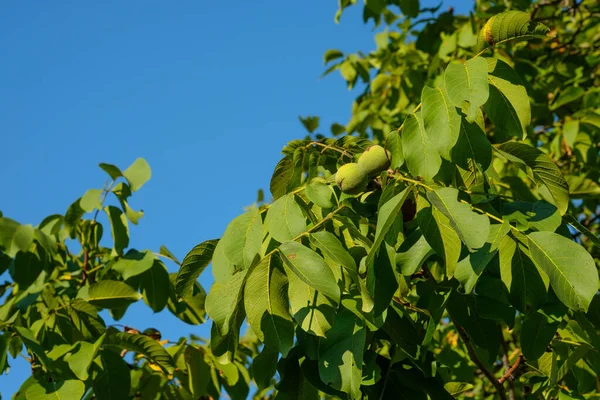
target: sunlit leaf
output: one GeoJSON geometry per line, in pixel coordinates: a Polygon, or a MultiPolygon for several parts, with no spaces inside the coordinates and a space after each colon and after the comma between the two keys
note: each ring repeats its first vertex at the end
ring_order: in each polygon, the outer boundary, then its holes
{"type": "Polygon", "coordinates": [[[551,285],[559,299],[570,308],[576,311],[586,311],[599,288],[598,273],[592,256],[582,247],[576,243],[556,233],[541,231],[529,233],[527,239],[533,261],[548,275],[551,285]]]}

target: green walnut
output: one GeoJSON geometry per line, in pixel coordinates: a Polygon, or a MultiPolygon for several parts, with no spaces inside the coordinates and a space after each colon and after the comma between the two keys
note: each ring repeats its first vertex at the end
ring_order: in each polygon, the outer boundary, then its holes
{"type": "Polygon", "coordinates": [[[378,175],[382,171],[388,168],[391,162],[391,153],[379,145],[374,145],[367,148],[361,155],[358,160],[358,164],[362,167],[369,177],[373,177],[378,175]]]}
{"type": "Polygon", "coordinates": [[[366,173],[360,165],[356,163],[348,163],[339,168],[336,174],[336,183],[344,193],[351,194],[357,194],[364,191],[366,189],[368,182],[368,177],[366,173]]]}

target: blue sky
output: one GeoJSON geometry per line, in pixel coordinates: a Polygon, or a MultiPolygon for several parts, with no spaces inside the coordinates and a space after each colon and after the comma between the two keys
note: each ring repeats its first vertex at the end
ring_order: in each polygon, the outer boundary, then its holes
{"type": "MultiPolygon", "coordinates": [[[[338,1],[190,1],[113,0],[109,1],[4,1],[0,7],[0,48],[4,57],[0,67],[0,126],[2,150],[0,177],[3,187],[0,208],[4,215],[23,223],[38,224],[46,215],[65,212],[68,205],[91,188],[102,188],[107,176],[97,165],[104,161],[125,168],[138,157],[144,157],[152,168],[152,178],[132,199],[131,206],[146,211],[143,220],[131,232],[133,248],[157,250],[163,243],[181,259],[195,244],[221,236],[228,222],[243,211],[243,207],[254,202],[258,188],[267,190],[271,173],[281,156],[280,149],[289,141],[306,135],[297,115],[320,115],[324,134],[332,122],[347,122],[356,92],[350,92],[337,73],[322,79],[322,55],[327,49],[336,48],[346,52],[374,49],[372,26],[363,25],[360,7],[347,10],[338,26],[333,21],[338,1]]],[[[151,325],[161,329],[163,337],[173,339],[193,333],[208,338],[209,324],[189,327],[165,311],[155,315],[140,301],[121,322],[143,329],[151,325]]],[[[0,376],[0,391],[5,396],[12,394],[29,375],[28,364],[20,358],[11,361],[11,373],[0,376]]],[[[457,12],[466,12],[472,1],[445,1],[442,10],[454,3],[457,12]]],[[[200,281],[208,290],[212,279],[206,272],[200,281]]],[[[422,1],[422,6],[436,5],[436,1],[422,1]]]]}

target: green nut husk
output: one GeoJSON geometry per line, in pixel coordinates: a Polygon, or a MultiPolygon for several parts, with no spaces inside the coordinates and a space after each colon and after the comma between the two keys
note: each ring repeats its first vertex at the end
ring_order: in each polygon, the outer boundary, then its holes
{"type": "Polygon", "coordinates": [[[336,183],[344,193],[351,194],[357,194],[366,190],[368,182],[368,175],[358,163],[348,163],[339,168],[336,174],[336,183]]]}
{"type": "Polygon", "coordinates": [[[391,162],[391,153],[379,145],[374,145],[367,148],[361,155],[358,160],[358,163],[370,178],[376,176],[381,172],[387,169],[391,162]]]}

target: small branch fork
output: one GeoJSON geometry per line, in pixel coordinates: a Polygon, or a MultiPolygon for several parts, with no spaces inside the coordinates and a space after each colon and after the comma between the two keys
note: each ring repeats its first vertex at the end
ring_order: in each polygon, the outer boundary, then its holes
{"type": "Polygon", "coordinates": [[[512,374],[516,371],[523,359],[523,355],[521,354],[514,363],[498,381],[499,384],[503,384],[507,379],[511,379],[512,374]]]}
{"type": "Polygon", "coordinates": [[[487,368],[483,363],[478,357],[468,335],[460,325],[452,318],[451,318],[454,325],[459,335],[463,341],[467,349],[470,358],[477,366],[482,372],[488,380],[495,388],[499,399],[504,400],[508,400],[506,394],[505,388],[487,368]]]}

